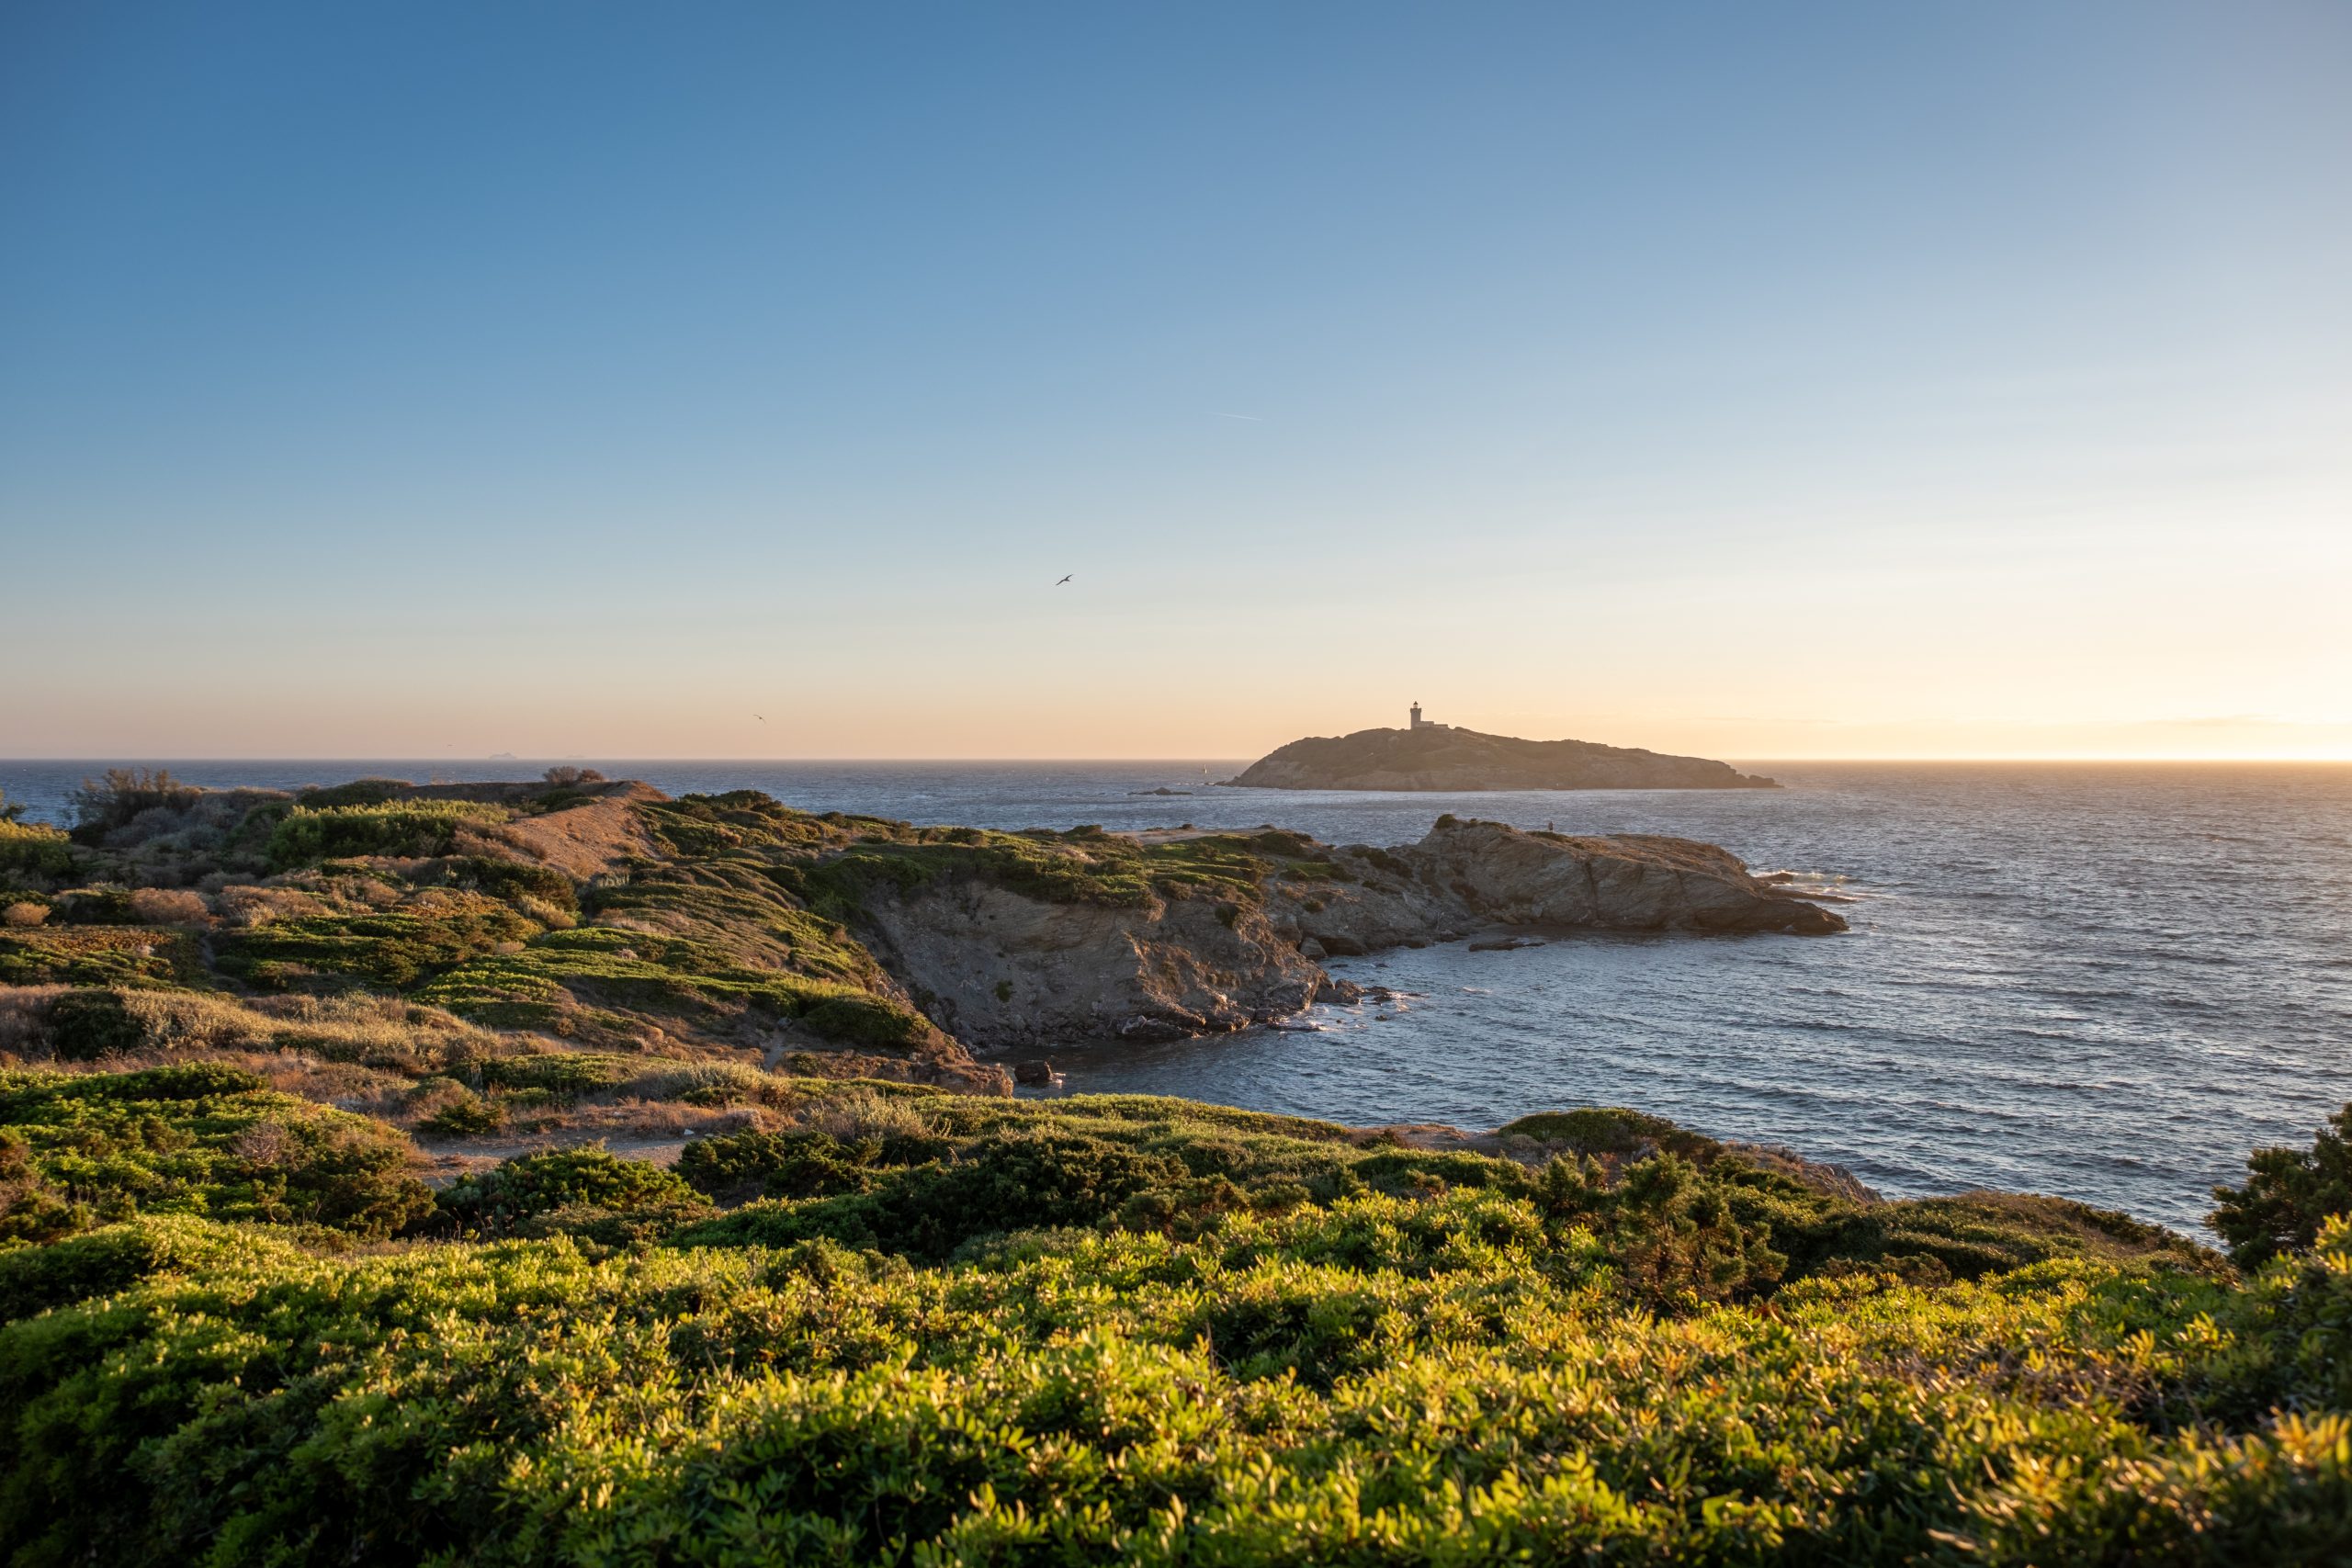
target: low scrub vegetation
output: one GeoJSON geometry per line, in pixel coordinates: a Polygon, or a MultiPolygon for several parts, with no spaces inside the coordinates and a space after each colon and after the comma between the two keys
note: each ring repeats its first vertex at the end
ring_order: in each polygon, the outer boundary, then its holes
{"type": "Polygon", "coordinates": [[[508,819],[510,813],[492,804],[450,800],[411,800],[366,804],[300,806],[278,821],[266,845],[266,856],[274,867],[283,870],[336,857],[376,856],[418,858],[448,853],[464,826],[498,824],[508,819]]]}
{"type": "Polygon", "coordinates": [[[423,1240],[378,1257],[288,1227],[146,1214],[0,1256],[0,1540],[21,1561],[1369,1563],[1507,1562],[2332,1562],[2352,1540],[2352,1223],[2339,1215],[2244,1279],[2176,1237],[2019,1199],[1986,1210],[1887,1203],[1884,1224],[1857,1230],[1857,1204],[1757,1170],[1735,1152],[1653,1119],[1576,1114],[1564,1125],[1614,1148],[1541,1164],[1413,1150],[1324,1124],[1136,1098],[1013,1105],[890,1084],[797,1083],[785,1127],[695,1143],[675,1173],[588,1148],[529,1155],[455,1184],[409,1226],[423,1240]]]}
{"type": "Polygon", "coordinates": [[[164,1213],[316,1224],[364,1235],[385,1236],[426,1211],[430,1196],[410,1169],[413,1153],[403,1136],[379,1123],[269,1091],[259,1076],[215,1062],[109,1075],[0,1071],[0,1238],[38,1243],[135,1215],[164,1213]]]}

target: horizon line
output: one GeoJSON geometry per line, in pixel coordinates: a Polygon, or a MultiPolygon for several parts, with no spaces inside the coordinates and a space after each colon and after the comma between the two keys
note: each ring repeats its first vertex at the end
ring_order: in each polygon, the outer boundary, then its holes
{"type": "MultiPolygon", "coordinates": [[[[0,757],[0,767],[21,763],[62,763],[163,765],[172,763],[387,763],[444,765],[503,762],[593,766],[690,762],[737,765],[812,765],[1027,763],[1200,764],[1253,761],[1240,754],[1181,756],[1021,755],[722,756],[682,753],[628,756],[587,753],[528,756],[514,754],[446,757],[284,754],[204,755],[115,753],[96,755],[30,755],[0,757]]],[[[1911,753],[1840,753],[1721,758],[1751,765],[1835,762],[2005,763],[2250,763],[2352,764],[2352,757],[2285,754],[2084,754],[2041,753],[1969,755],[1911,753]]]]}

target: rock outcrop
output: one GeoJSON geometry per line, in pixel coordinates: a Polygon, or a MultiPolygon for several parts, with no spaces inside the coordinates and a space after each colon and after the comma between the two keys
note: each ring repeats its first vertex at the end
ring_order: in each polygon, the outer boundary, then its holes
{"type": "Polygon", "coordinates": [[[1336,738],[1308,738],[1283,746],[1223,784],[1234,787],[1399,791],[1473,791],[1669,788],[1775,788],[1772,780],[1740,773],[1724,762],[1570,739],[1541,741],[1491,735],[1442,725],[1423,725],[1417,728],[1375,728],[1336,738]]]}
{"type": "Polygon", "coordinates": [[[1323,992],[1340,987],[1259,909],[1204,898],[1159,898],[1134,907],[1044,901],[983,880],[950,877],[867,901],[859,925],[866,944],[940,1027],[972,1046],[989,1049],[1082,1039],[1165,1040],[1238,1029],[1300,1011],[1323,992]]]}
{"type": "Polygon", "coordinates": [[[864,900],[856,922],[864,942],[939,1027],[973,1047],[992,1050],[1082,1039],[1158,1040],[1243,1028],[1295,1013],[1319,998],[1354,996],[1355,987],[1327,974],[1317,960],[1462,938],[1495,927],[1657,931],[1830,933],[1847,929],[1840,917],[1747,873],[1737,858],[1711,844],[1658,836],[1568,837],[1445,817],[1414,846],[1327,848],[1299,835],[1250,901],[1177,892],[1131,905],[1049,901],[978,875],[947,875],[901,887],[876,886],[864,900]]]}
{"type": "Polygon", "coordinates": [[[1517,829],[1502,824],[1444,818],[1414,850],[1423,877],[1458,898],[1467,911],[1494,923],[1512,926],[1577,927],[1620,931],[1759,931],[1826,934],[1846,930],[1843,919],[1773,884],[1750,876],[1740,860],[1715,845],[1657,834],[1577,837],[1517,829]]]}

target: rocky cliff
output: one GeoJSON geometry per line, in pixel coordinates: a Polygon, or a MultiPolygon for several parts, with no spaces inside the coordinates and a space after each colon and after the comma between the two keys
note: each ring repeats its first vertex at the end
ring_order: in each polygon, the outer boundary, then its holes
{"type": "Polygon", "coordinates": [[[1330,847],[1293,833],[1149,835],[1139,844],[1113,836],[1070,847],[1100,873],[1123,865],[1126,856],[1188,852],[1182,874],[1150,874],[1140,899],[1091,896],[1082,883],[1009,882],[991,863],[978,862],[923,879],[876,877],[862,884],[853,925],[877,958],[944,1031],[981,1050],[1099,1038],[1157,1039],[1237,1029],[1296,1012],[1321,996],[1352,994],[1317,959],[1457,939],[1492,927],[1825,934],[1847,929],[1839,916],[1749,874],[1736,858],[1713,845],[1658,836],[1568,837],[1445,817],[1415,845],[1330,847]],[[1214,883],[1201,879],[1203,865],[1224,873],[1214,883]]]}
{"type": "Polygon", "coordinates": [[[1471,791],[1647,788],[1777,788],[1770,779],[1739,773],[1724,762],[1570,739],[1540,742],[1436,725],[1412,729],[1377,728],[1336,738],[1308,738],[1283,746],[1224,784],[1239,787],[1407,791],[1471,791]]]}

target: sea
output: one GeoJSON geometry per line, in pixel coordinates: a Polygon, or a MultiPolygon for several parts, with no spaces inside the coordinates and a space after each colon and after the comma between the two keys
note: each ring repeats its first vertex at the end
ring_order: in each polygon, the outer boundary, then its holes
{"type": "MultiPolygon", "coordinates": [[[[1442,812],[1578,833],[1667,832],[1724,844],[1760,872],[1786,870],[1837,896],[1852,930],[1839,936],[1564,934],[1523,950],[1473,953],[1462,942],[1333,962],[1336,973],[1392,990],[1395,1002],[1316,1009],[1295,1027],[1149,1046],[1074,1040],[1046,1051],[1072,1091],[1167,1094],[1360,1124],[1429,1122],[1487,1129],[1534,1111],[1592,1104],[1635,1106],[1717,1136],[1782,1145],[1899,1197],[1987,1188],[2056,1193],[2199,1233],[2215,1183],[2238,1179],[2256,1146],[2308,1144],[2320,1122],[2352,1100],[2352,764],[1739,761],[1787,786],[1778,791],[1624,791],[1432,794],[1263,791],[1216,787],[1241,761],[1069,762],[595,761],[608,776],[641,778],[673,794],[756,787],[800,807],[1001,829],[1285,826],[1329,841],[1384,846],[1417,840],[1442,812]]],[[[546,761],[165,761],[191,783],[288,787],[377,774],[421,781],[536,777],[546,761]]],[[[96,761],[0,761],[0,790],[52,820],[96,761]]]]}

